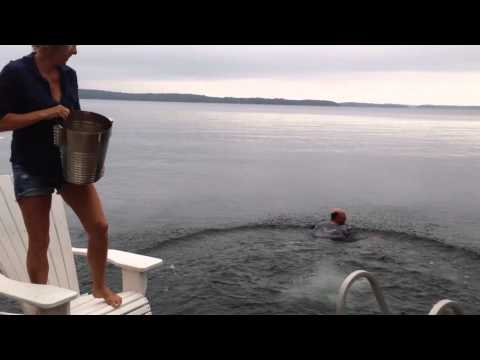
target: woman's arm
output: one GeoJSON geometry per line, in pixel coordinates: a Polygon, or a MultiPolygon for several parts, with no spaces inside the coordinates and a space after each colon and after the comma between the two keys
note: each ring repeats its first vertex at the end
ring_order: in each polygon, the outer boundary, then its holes
{"type": "Polygon", "coordinates": [[[22,72],[11,62],[4,67],[0,73],[0,132],[5,131],[10,131],[30,126],[41,121],[57,118],[61,118],[66,119],[70,112],[69,108],[59,105],[53,107],[27,113],[21,113],[18,106],[19,99],[22,99],[22,88],[17,85],[22,82],[22,72]]]}
{"type": "Polygon", "coordinates": [[[7,113],[0,121],[0,132],[5,131],[10,131],[26,127],[42,121],[60,117],[66,119],[70,113],[69,109],[61,105],[57,105],[57,106],[41,110],[23,114],[7,113]]]}

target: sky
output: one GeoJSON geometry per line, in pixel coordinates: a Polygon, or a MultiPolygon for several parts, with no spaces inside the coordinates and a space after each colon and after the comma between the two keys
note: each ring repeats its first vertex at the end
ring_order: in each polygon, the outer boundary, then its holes
{"type": "MultiPolygon", "coordinates": [[[[206,45],[190,46],[178,45],[78,45],[78,54],[67,63],[77,71],[80,88],[129,92],[184,93],[212,96],[252,97],[329,100],[340,102],[348,101],[382,103],[453,105],[480,105],[480,46],[474,45],[459,46],[425,45],[354,45],[206,45]]],[[[30,45],[0,45],[0,67],[30,52],[30,45]]]]}

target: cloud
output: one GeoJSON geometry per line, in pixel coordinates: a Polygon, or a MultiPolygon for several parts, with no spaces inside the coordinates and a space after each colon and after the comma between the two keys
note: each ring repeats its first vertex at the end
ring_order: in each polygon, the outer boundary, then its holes
{"type": "MultiPolygon", "coordinates": [[[[480,104],[480,86],[477,81],[480,73],[480,46],[389,45],[385,46],[368,45],[288,46],[258,45],[192,46],[78,45],[79,54],[68,63],[78,71],[81,87],[140,92],[192,92],[218,96],[254,96],[323,99],[342,101],[405,102],[413,104],[421,103],[480,104]]],[[[0,66],[29,52],[29,45],[14,46],[4,45],[0,47],[0,66]]]]}
{"type": "Polygon", "coordinates": [[[480,46],[474,46],[125,46],[86,46],[79,48],[80,54],[74,61],[85,74],[100,75],[106,79],[196,80],[240,79],[248,77],[261,78],[293,78],[304,79],[316,75],[333,73],[421,71],[426,72],[463,72],[480,71],[480,46]]]}
{"type": "Polygon", "coordinates": [[[191,93],[212,96],[261,97],[297,99],[319,99],[337,101],[352,101],[386,103],[400,103],[414,105],[429,104],[452,105],[480,105],[480,73],[412,72],[376,72],[374,73],[341,73],[318,75],[312,77],[306,81],[301,81],[297,79],[261,78],[230,79],[222,80],[160,81],[151,80],[113,81],[85,80],[80,79],[80,87],[87,88],[131,92],[191,93]]]}

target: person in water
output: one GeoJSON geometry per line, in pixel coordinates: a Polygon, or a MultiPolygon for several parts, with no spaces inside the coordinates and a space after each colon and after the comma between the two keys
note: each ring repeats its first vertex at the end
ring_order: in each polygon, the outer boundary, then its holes
{"type": "Polygon", "coordinates": [[[321,238],[327,238],[331,240],[338,241],[351,241],[352,235],[352,230],[350,226],[346,224],[347,217],[345,211],[341,209],[333,209],[330,215],[330,222],[317,224],[313,228],[313,236],[321,238]]]}

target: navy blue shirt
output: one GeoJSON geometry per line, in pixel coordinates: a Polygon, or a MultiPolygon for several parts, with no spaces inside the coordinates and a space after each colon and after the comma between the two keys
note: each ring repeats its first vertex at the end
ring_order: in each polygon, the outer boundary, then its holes
{"type": "MultiPolygon", "coordinates": [[[[10,61],[3,69],[0,74],[0,121],[7,113],[23,114],[53,107],[60,104],[74,110],[80,110],[76,72],[71,68],[65,65],[59,66],[61,89],[62,94],[60,103],[56,102],[52,97],[48,81],[42,77],[35,62],[34,53],[14,61],[10,61]]],[[[59,149],[53,143],[53,127],[61,118],[41,121],[33,125],[19,129],[13,131],[10,161],[15,164],[23,165],[32,175],[39,175],[53,177],[61,176],[61,163],[59,149]]]]}

